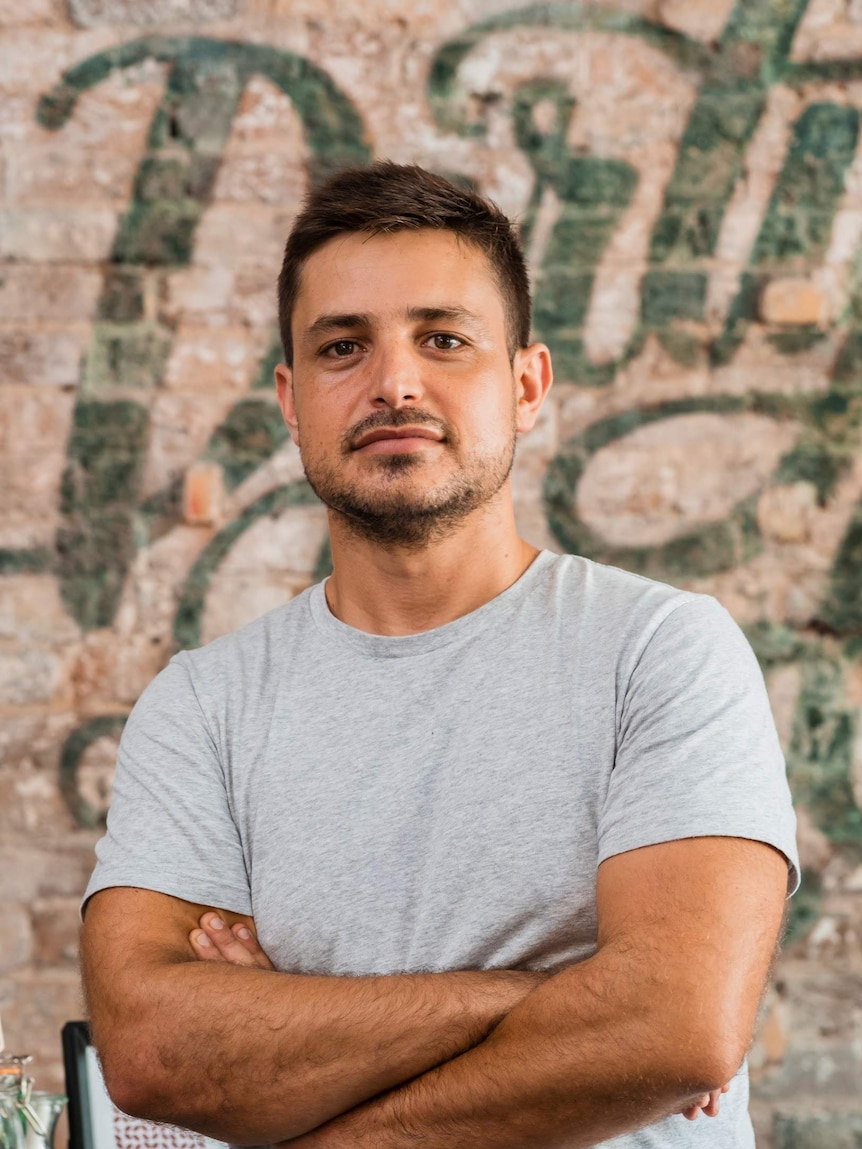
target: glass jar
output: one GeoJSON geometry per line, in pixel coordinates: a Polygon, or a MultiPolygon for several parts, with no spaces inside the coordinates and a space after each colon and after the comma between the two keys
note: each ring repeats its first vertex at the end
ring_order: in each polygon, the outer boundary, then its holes
{"type": "Polygon", "coordinates": [[[18,1059],[0,1059],[0,1149],[25,1149],[25,1138],[19,1105],[19,1092],[22,1076],[21,1065],[7,1064],[18,1059]]]}
{"type": "Polygon", "coordinates": [[[31,1091],[29,1099],[29,1103],[38,1120],[41,1130],[28,1121],[26,1127],[24,1149],[52,1149],[57,1122],[67,1102],[67,1097],[61,1094],[44,1091],[31,1091]]]}

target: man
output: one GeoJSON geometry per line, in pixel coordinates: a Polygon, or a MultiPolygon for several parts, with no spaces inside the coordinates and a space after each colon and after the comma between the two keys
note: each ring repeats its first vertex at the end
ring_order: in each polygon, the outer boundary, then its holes
{"type": "Polygon", "coordinates": [[[279,402],[312,486],[328,507],[334,574],[285,606],[197,651],[178,654],[141,697],[124,732],[107,832],[88,891],[82,958],[93,1031],[110,1091],[122,1109],[244,1144],[290,1140],[299,1147],[582,1147],[619,1137],[618,1146],[752,1146],[744,1058],[779,933],[786,895],[798,882],[793,813],[761,674],[740,631],[717,602],[575,557],[538,551],[516,535],[509,478],[517,436],[533,428],[552,379],[548,348],[531,342],[527,270],[510,224],[490,203],[418,168],[385,163],[339,175],[312,194],[289,239],[278,289],[285,362],[276,369],[279,402]],[[716,1114],[719,1089],[730,1086],[713,1121],[686,1122],[702,1107],[716,1114]]]}

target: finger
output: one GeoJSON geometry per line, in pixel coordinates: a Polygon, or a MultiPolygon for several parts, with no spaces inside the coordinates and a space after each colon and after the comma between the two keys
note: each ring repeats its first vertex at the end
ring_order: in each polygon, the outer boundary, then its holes
{"type": "Polygon", "coordinates": [[[258,963],[254,956],[249,952],[243,941],[236,937],[219,916],[214,913],[206,913],[200,920],[201,927],[210,941],[221,957],[231,963],[248,967],[256,967],[258,963]]]}
{"type": "Polygon", "coordinates": [[[212,944],[204,931],[199,929],[195,929],[189,935],[189,940],[196,957],[200,960],[214,962],[224,961],[219,952],[212,944]]]}
{"type": "Polygon", "coordinates": [[[721,1090],[715,1090],[710,1093],[707,1099],[707,1103],[701,1105],[702,1110],[706,1116],[714,1117],[718,1115],[720,1110],[720,1102],[721,1090]]]}
{"type": "Polygon", "coordinates": [[[706,1094],[697,1099],[697,1101],[682,1111],[682,1115],[687,1119],[692,1121],[697,1119],[701,1111],[701,1107],[707,1104],[710,1096],[706,1094]]]}
{"type": "Polygon", "coordinates": [[[730,1084],[726,1084],[720,1089],[721,1094],[725,1094],[729,1091],[730,1087],[730,1084]]]}
{"type": "Polygon", "coordinates": [[[693,1105],[682,1112],[688,1121],[695,1121],[700,1116],[701,1110],[700,1105],[693,1105]]]}
{"type": "Polygon", "coordinates": [[[259,967],[270,970],[274,968],[255,935],[244,923],[236,923],[232,928],[233,934],[252,956],[259,967]]]}

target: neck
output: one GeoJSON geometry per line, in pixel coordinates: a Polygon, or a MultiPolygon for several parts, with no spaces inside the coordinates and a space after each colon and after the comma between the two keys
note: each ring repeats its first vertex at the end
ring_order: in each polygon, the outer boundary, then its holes
{"type": "Polygon", "coordinates": [[[370,633],[385,635],[407,635],[433,629],[474,611],[512,585],[530,565],[539,551],[517,535],[510,493],[507,489],[498,500],[474,513],[448,535],[418,550],[378,544],[358,535],[338,513],[329,512],[333,573],[326,585],[327,602],[333,614],[348,625],[370,633]]]}

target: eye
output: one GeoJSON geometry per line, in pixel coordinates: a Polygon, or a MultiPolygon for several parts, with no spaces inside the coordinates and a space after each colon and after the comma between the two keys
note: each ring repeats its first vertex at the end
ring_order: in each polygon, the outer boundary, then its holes
{"type": "Polygon", "coordinates": [[[450,334],[442,333],[438,333],[430,336],[430,342],[434,349],[446,351],[455,349],[463,344],[463,340],[450,334]]]}
{"type": "Polygon", "coordinates": [[[341,339],[329,345],[323,349],[323,354],[329,357],[338,358],[345,358],[354,354],[358,346],[357,341],[346,339],[341,339]]]}

